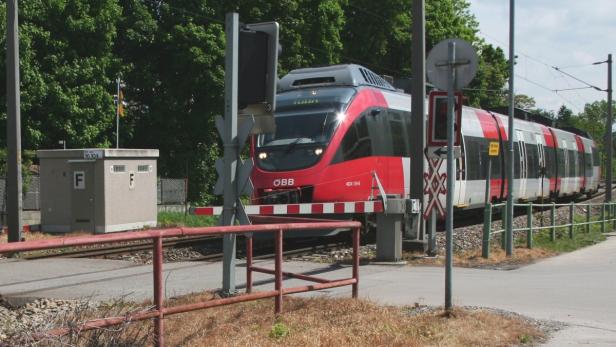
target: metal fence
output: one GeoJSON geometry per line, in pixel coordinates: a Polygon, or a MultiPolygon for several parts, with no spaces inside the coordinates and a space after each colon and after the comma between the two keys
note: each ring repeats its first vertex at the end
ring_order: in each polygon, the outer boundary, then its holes
{"type": "MultiPolygon", "coordinates": [[[[165,178],[159,178],[157,184],[157,205],[186,205],[187,201],[187,189],[188,187],[186,178],[175,179],[165,178]]],[[[36,176],[29,176],[24,178],[23,195],[23,210],[30,210],[35,211],[40,210],[40,178],[37,174],[36,176]]],[[[6,213],[7,188],[5,177],[0,177],[0,213],[6,213]]]]}
{"type": "MultiPolygon", "coordinates": [[[[24,178],[23,188],[23,210],[40,210],[40,176],[29,176],[24,178]]],[[[7,188],[7,183],[5,177],[0,177],[0,212],[6,212],[7,188]]]]}
{"type": "Polygon", "coordinates": [[[154,306],[148,310],[133,312],[121,317],[109,317],[71,324],[66,327],[39,333],[35,336],[40,340],[49,339],[55,336],[60,336],[125,324],[136,321],[154,319],[154,345],[164,346],[164,318],[172,315],[237,303],[267,298],[275,298],[275,314],[279,316],[282,312],[283,296],[292,294],[345,286],[352,286],[352,298],[357,298],[359,285],[359,252],[361,223],[354,221],[312,221],[314,222],[227,226],[196,228],[180,228],[139,231],[128,233],[115,233],[102,235],[69,237],[50,240],[39,240],[0,244],[0,254],[76,246],[96,245],[117,242],[144,240],[151,240],[153,247],[153,280],[154,306]],[[246,235],[246,294],[173,306],[166,306],[164,300],[166,280],[163,275],[163,238],[200,235],[220,236],[225,235],[246,235]],[[334,230],[339,228],[351,229],[353,249],[352,274],[350,278],[327,279],[306,274],[283,272],[283,233],[290,231],[334,230]],[[258,267],[253,264],[253,252],[252,233],[275,233],[275,260],[274,269],[258,267]],[[275,290],[252,292],[253,281],[252,275],[253,271],[274,275],[275,290]],[[283,277],[294,278],[312,283],[308,285],[292,287],[283,287],[283,277]]]}
{"type": "MultiPolygon", "coordinates": [[[[533,248],[533,240],[536,233],[545,230],[549,230],[549,237],[550,241],[556,241],[558,233],[566,232],[569,238],[573,240],[575,232],[581,232],[590,233],[591,224],[600,224],[600,228],[602,233],[606,231],[606,227],[610,229],[616,229],[616,203],[572,203],[558,204],[554,203],[544,204],[534,203],[514,204],[515,207],[522,207],[526,209],[526,227],[513,228],[512,232],[526,232],[526,248],[533,248]],[[549,209],[549,223],[536,225],[533,215],[535,209],[545,209],[549,209]],[[567,212],[566,223],[558,223],[556,219],[556,208],[567,208],[567,212]],[[593,215],[592,210],[599,212],[593,215]],[[578,213],[577,209],[581,209],[582,213],[578,213]]],[[[502,225],[506,224],[506,203],[493,204],[487,203],[484,212],[484,222],[482,246],[482,257],[489,258],[490,252],[490,244],[494,235],[501,235],[501,246],[504,250],[506,245],[505,228],[494,230],[492,228],[492,217],[495,211],[500,210],[502,217],[502,225]]]]}
{"type": "Polygon", "coordinates": [[[157,203],[160,205],[185,205],[187,201],[187,179],[185,178],[176,179],[166,178],[159,178],[157,186],[157,203]]]}

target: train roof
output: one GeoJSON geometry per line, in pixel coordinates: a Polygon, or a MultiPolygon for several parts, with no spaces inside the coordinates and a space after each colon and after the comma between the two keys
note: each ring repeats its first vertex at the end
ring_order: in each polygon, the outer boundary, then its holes
{"type": "Polygon", "coordinates": [[[354,64],[343,64],[323,67],[309,68],[304,68],[293,70],[279,80],[278,85],[278,92],[307,88],[330,86],[354,86],[352,87],[367,86],[392,91],[397,91],[389,82],[377,74],[366,68],[360,65],[354,64]]]}
{"type": "MultiPolygon", "coordinates": [[[[569,132],[587,138],[591,138],[588,132],[577,128],[571,127],[561,127],[557,125],[555,119],[536,113],[516,107],[514,110],[514,118],[525,120],[530,122],[542,124],[549,127],[569,132]]],[[[504,115],[508,115],[508,107],[506,106],[501,107],[491,108],[490,110],[504,115]]]]}

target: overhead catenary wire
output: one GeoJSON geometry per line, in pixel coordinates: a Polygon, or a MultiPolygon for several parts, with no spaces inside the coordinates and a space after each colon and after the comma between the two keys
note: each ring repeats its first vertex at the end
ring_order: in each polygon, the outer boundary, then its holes
{"type": "Polygon", "coordinates": [[[580,87],[570,88],[560,89],[556,89],[552,90],[555,92],[568,91],[576,90],[591,89],[592,87],[587,86],[585,87],[580,87]]]}
{"type": "MultiPolygon", "coordinates": [[[[543,60],[525,53],[518,50],[517,53],[522,56],[543,66],[549,71],[555,71],[563,75],[569,75],[566,77],[575,78],[575,76],[567,73],[560,68],[556,69],[554,65],[549,64],[543,60]]],[[[516,75],[516,76],[534,85],[551,92],[556,94],[560,98],[567,103],[579,111],[581,109],[568,99],[564,97],[559,93],[555,91],[558,88],[549,88],[538,83],[534,81],[530,81],[529,79],[516,75]]],[[[508,44],[485,32],[480,30],[479,33],[483,36],[503,46],[508,47],[508,44]]],[[[575,90],[578,97],[585,103],[589,103],[591,102],[584,98],[576,91],[578,90],[573,88],[565,78],[565,81],[570,88],[571,86],[571,90],[575,90]]],[[[593,65],[589,63],[573,65],[569,67],[575,67],[588,66],[593,65]]],[[[597,90],[595,85],[588,84],[584,81],[580,80],[580,81],[593,89],[597,90]]]]}
{"type": "Polygon", "coordinates": [[[560,68],[556,66],[552,66],[552,68],[561,73],[569,77],[574,79],[579,82],[584,84],[598,91],[606,91],[602,89],[583,80],[569,73],[564,71],[560,68]]]}

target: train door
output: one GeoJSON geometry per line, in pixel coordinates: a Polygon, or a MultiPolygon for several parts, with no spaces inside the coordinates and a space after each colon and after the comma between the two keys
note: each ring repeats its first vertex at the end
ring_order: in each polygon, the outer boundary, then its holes
{"type": "Polygon", "coordinates": [[[571,163],[570,163],[572,171],[573,179],[573,183],[572,192],[574,193],[579,191],[580,189],[580,172],[579,157],[579,153],[577,147],[578,146],[573,146],[574,150],[569,152],[572,153],[571,163]]]}
{"type": "Polygon", "coordinates": [[[568,194],[570,189],[570,180],[571,174],[570,176],[569,157],[569,152],[566,140],[562,140],[561,144],[561,148],[563,155],[562,154],[563,160],[563,169],[561,175],[561,185],[560,190],[561,194],[568,194]]]}
{"type": "Polygon", "coordinates": [[[539,134],[535,134],[535,138],[537,143],[538,159],[539,167],[538,165],[539,176],[540,192],[540,196],[546,197],[549,193],[549,182],[546,182],[546,166],[545,149],[543,141],[544,141],[543,136],[539,134]]]}
{"type": "MultiPolygon", "coordinates": [[[[457,158],[454,162],[455,181],[454,186],[455,190],[454,201],[454,205],[461,207],[467,207],[466,196],[466,170],[465,163],[466,151],[462,151],[460,158],[457,158]]],[[[461,149],[465,149],[465,141],[464,136],[461,136],[461,141],[460,145],[461,149]]]]}
{"type": "Polygon", "coordinates": [[[526,194],[527,176],[527,164],[526,147],[522,130],[516,130],[517,144],[518,148],[519,164],[519,180],[517,199],[526,199],[526,194]]]}

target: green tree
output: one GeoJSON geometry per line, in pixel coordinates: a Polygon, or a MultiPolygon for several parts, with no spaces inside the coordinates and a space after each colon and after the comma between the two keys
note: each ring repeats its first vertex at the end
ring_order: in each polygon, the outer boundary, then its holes
{"type": "MultiPolygon", "coordinates": [[[[114,122],[113,77],[118,72],[119,64],[112,52],[113,43],[116,36],[116,23],[121,14],[121,9],[115,0],[47,0],[43,1],[20,2],[21,105],[24,148],[56,147],[58,140],[65,139],[71,147],[96,147],[109,145],[114,122]]],[[[3,3],[0,15],[0,36],[4,41],[6,34],[6,8],[3,3]]],[[[2,119],[6,117],[6,83],[1,83],[0,92],[2,119]]],[[[5,61],[1,60],[0,81],[6,81],[5,61]]]]}
{"type": "Polygon", "coordinates": [[[239,13],[241,21],[245,23],[276,21],[280,23],[280,40],[283,50],[280,60],[280,75],[284,74],[292,69],[306,67],[336,64],[343,62],[343,43],[342,34],[345,23],[345,14],[343,7],[348,0],[322,0],[318,1],[310,0],[281,1],[259,0],[243,0],[221,1],[211,1],[216,4],[215,9],[221,19],[227,11],[235,11],[239,13]]]}
{"type": "Polygon", "coordinates": [[[487,109],[503,106],[507,104],[506,96],[508,91],[503,88],[508,78],[508,64],[501,47],[495,47],[482,41],[477,44],[478,48],[479,61],[477,73],[475,77],[464,92],[469,101],[470,105],[487,109]]]}
{"type": "Polygon", "coordinates": [[[572,110],[568,108],[564,105],[562,105],[559,109],[556,115],[556,122],[557,126],[562,127],[576,127],[577,125],[576,119],[574,114],[572,110]]]}
{"type": "Polygon", "coordinates": [[[378,73],[401,77],[410,73],[411,42],[410,28],[411,30],[410,2],[402,0],[375,1],[365,0],[354,0],[347,3],[344,8],[346,23],[342,36],[344,43],[344,52],[345,62],[362,64],[378,73]]]}
{"type": "Polygon", "coordinates": [[[223,113],[224,71],[224,23],[216,17],[214,10],[204,2],[189,1],[126,0],[121,3],[125,14],[119,26],[119,36],[115,51],[123,60],[123,74],[126,85],[125,97],[129,102],[129,115],[126,120],[132,129],[132,137],[129,141],[130,147],[158,148],[161,154],[159,160],[159,175],[167,177],[189,177],[189,200],[205,203],[212,199],[212,187],[215,182],[214,162],[219,155],[218,137],[214,125],[214,116],[223,113]]]}
{"type": "Polygon", "coordinates": [[[536,106],[536,102],[534,98],[524,94],[516,94],[514,97],[514,103],[515,107],[520,108],[526,110],[531,110],[535,108],[536,106]]]}
{"type": "MultiPolygon", "coordinates": [[[[605,128],[607,116],[607,101],[601,100],[586,104],[583,111],[575,118],[575,125],[579,128],[588,132],[597,144],[599,150],[603,152],[605,143],[605,128]]],[[[613,113],[616,113],[616,103],[612,104],[613,113]]]]}

